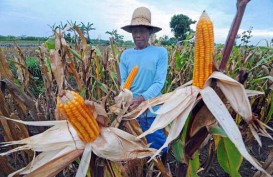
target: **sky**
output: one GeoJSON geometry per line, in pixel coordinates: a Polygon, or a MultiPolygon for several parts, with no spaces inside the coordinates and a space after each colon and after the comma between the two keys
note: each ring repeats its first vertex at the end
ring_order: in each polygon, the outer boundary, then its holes
{"type": "MultiPolygon", "coordinates": [[[[156,34],[158,38],[167,35],[169,38],[174,36],[169,26],[170,21],[172,16],[180,14],[186,15],[193,20],[198,20],[203,10],[206,10],[214,25],[215,43],[225,43],[229,30],[236,12],[236,4],[237,0],[98,0],[8,0],[0,0],[0,35],[9,35],[18,36],[25,35],[30,36],[49,37],[52,33],[50,26],[71,21],[84,24],[93,23],[94,30],[90,33],[92,39],[109,39],[109,35],[104,32],[117,29],[119,35],[123,35],[125,40],[132,40],[131,34],[119,29],[123,26],[130,24],[132,14],[135,8],[142,6],[148,7],[151,11],[152,15],[152,25],[157,26],[163,29],[156,34]]],[[[245,12],[238,34],[242,34],[242,32],[247,30],[253,26],[251,44],[256,45],[260,41],[259,45],[266,45],[265,39],[269,41],[273,38],[273,0],[251,0],[247,6],[245,12]]],[[[190,26],[195,31],[196,24],[190,26]]]]}

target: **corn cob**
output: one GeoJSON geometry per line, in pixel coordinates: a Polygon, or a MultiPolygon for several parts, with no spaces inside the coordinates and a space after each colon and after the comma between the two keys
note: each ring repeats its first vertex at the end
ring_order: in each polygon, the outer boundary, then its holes
{"type": "Polygon", "coordinates": [[[130,89],[135,77],[136,77],[138,70],[138,66],[134,66],[130,73],[129,74],[123,86],[123,89],[127,89],[130,90],[130,89]]]}
{"type": "Polygon", "coordinates": [[[94,141],[96,139],[100,132],[98,124],[96,120],[93,115],[93,112],[88,108],[84,102],[83,98],[77,93],[73,91],[66,90],[62,91],[61,91],[57,99],[57,107],[60,112],[66,117],[68,121],[73,127],[76,131],[81,140],[86,143],[94,141]]]}
{"type": "Polygon", "coordinates": [[[212,63],[214,47],[214,38],[213,25],[207,13],[204,11],[201,16],[197,24],[196,31],[195,41],[194,58],[194,64],[193,81],[193,85],[198,87],[201,88],[203,87],[205,82],[211,74],[212,72],[212,68],[213,64],[212,63]]]}

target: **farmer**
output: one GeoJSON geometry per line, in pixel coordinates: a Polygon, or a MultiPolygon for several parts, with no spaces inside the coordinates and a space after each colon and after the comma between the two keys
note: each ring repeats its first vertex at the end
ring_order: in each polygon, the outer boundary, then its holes
{"type": "MultiPolygon", "coordinates": [[[[135,46],[134,48],[128,49],[123,52],[121,56],[120,63],[120,69],[122,85],[123,85],[129,73],[133,67],[137,65],[139,69],[136,78],[135,78],[130,90],[132,91],[133,95],[133,100],[130,105],[129,110],[135,109],[138,105],[144,101],[161,95],[161,91],[165,82],[166,78],[168,63],[168,54],[166,48],[153,46],[149,44],[149,39],[150,35],[155,33],[161,30],[161,28],[151,25],[151,13],[149,9],[144,7],[138,7],[133,13],[130,25],[122,27],[122,29],[132,34],[135,46]]],[[[148,143],[153,148],[158,149],[165,143],[166,137],[162,129],[157,131],[152,134],[146,136],[148,143]]],[[[142,131],[146,131],[150,127],[156,116],[148,110],[140,116],[137,119],[140,124],[142,131]]],[[[167,147],[162,152],[162,161],[166,162],[167,152],[167,147]]],[[[156,106],[152,109],[155,111],[160,107],[156,106]]]]}

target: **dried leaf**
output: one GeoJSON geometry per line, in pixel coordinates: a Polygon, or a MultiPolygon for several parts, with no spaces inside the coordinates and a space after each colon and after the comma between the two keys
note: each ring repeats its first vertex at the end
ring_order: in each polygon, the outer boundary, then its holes
{"type": "Polygon", "coordinates": [[[63,86],[64,78],[64,61],[62,61],[62,59],[59,53],[58,54],[58,50],[51,50],[50,53],[50,59],[51,69],[52,71],[58,86],[59,90],[62,90],[63,86]]]}
{"type": "Polygon", "coordinates": [[[0,49],[0,77],[1,81],[3,79],[8,79],[13,81],[15,80],[11,70],[10,69],[9,65],[7,61],[4,57],[3,52],[2,54],[2,49],[0,49]]]}
{"type": "Polygon", "coordinates": [[[15,47],[17,54],[18,58],[19,59],[15,58],[18,63],[20,63],[19,67],[17,67],[17,73],[20,77],[21,83],[24,84],[24,88],[26,89],[30,88],[29,87],[30,74],[29,71],[26,69],[23,68],[28,68],[23,65],[22,64],[26,62],[26,58],[23,53],[19,46],[15,43],[15,47]]]}
{"type": "Polygon", "coordinates": [[[93,151],[97,156],[105,158],[114,161],[118,161],[129,160],[137,158],[143,158],[149,156],[153,154],[155,150],[151,148],[149,148],[144,145],[134,136],[128,133],[116,128],[112,127],[108,127],[106,128],[101,128],[101,136],[98,137],[92,144],[93,151]]]}
{"type": "Polygon", "coordinates": [[[154,106],[163,104],[167,99],[168,101],[169,97],[175,93],[175,91],[173,92],[167,93],[157,97],[147,100],[143,102],[135,109],[128,113],[123,116],[124,118],[129,119],[134,119],[138,117],[142,114],[148,109],[154,106]]]}
{"type": "MultiPolygon", "coordinates": [[[[196,97],[199,92],[196,92],[191,95],[192,99],[191,98],[185,106],[180,109],[176,109],[176,111],[180,113],[172,123],[171,125],[171,129],[170,130],[167,138],[165,142],[161,148],[157,150],[157,152],[151,157],[149,161],[152,159],[162,151],[162,149],[163,149],[168,146],[170,142],[177,138],[181,132],[190,113],[194,106],[196,97]]],[[[153,123],[151,126],[151,128],[155,121],[155,119],[153,123]]],[[[149,131],[148,129],[147,131],[149,131]]]]}
{"type": "Polygon", "coordinates": [[[33,115],[35,119],[37,116],[35,104],[32,98],[27,95],[21,91],[19,87],[13,82],[7,79],[3,79],[5,80],[0,81],[2,86],[2,88],[8,89],[11,94],[16,100],[20,107],[26,115],[28,112],[27,108],[28,109],[32,112],[32,117],[33,115]]]}
{"type": "Polygon", "coordinates": [[[87,48],[87,43],[85,38],[82,32],[79,28],[79,27],[75,25],[74,27],[73,25],[73,27],[79,35],[81,39],[82,43],[83,54],[86,50],[87,48]]]}
{"type": "MultiPolygon", "coordinates": [[[[264,164],[263,163],[263,168],[267,170],[266,171],[272,175],[273,175],[273,152],[271,148],[271,151],[268,156],[264,164]]],[[[257,171],[254,175],[253,177],[265,177],[267,176],[259,171],[257,171]]]]}
{"type": "MultiPolygon", "coordinates": [[[[188,87],[180,89],[173,94],[170,99],[165,102],[165,104],[160,107],[156,113],[158,115],[154,121],[153,122],[150,128],[141,135],[138,137],[141,138],[148,134],[152,133],[159,129],[161,129],[165,127],[174,120],[181,116],[181,117],[185,118],[182,120],[185,121],[189,113],[188,108],[192,108],[193,105],[200,90],[196,87],[188,87]],[[186,111],[187,115],[184,114],[186,111]]],[[[181,128],[181,131],[183,127],[180,127],[179,127],[179,129],[181,128]]],[[[172,132],[169,132],[169,137],[171,133],[172,132]]],[[[181,132],[179,130],[178,134],[181,132]]],[[[173,140],[173,136],[171,139],[173,140]]]]}
{"type": "Polygon", "coordinates": [[[47,163],[41,167],[32,172],[25,176],[26,177],[48,177],[55,176],[62,170],[71,163],[82,154],[83,150],[79,150],[79,149],[70,152],[51,161],[47,163]]]}
{"type": "MultiPolygon", "coordinates": [[[[8,120],[2,119],[0,119],[0,125],[2,125],[3,131],[3,136],[6,142],[7,141],[12,141],[15,139],[12,136],[11,130],[7,121],[8,120]]],[[[4,95],[2,91],[0,91],[0,103],[1,103],[4,105],[0,107],[0,117],[1,115],[8,116],[9,116],[8,110],[6,109],[5,104],[5,100],[4,95]]]]}
{"type": "Polygon", "coordinates": [[[203,100],[207,106],[208,108],[217,120],[218,122],[224,130],[229,138],[237,148],[243,157],[251,163],[254,167],[263,172],[269,176],[270,176],[261,166],[257,160],[252,157],[248,152],[243,141],[242,136],[235,122],[229,113],[225,105],[211,87],[204,87],[206,88],[202,89],[200,93],[201,93],[203,100]]]}
{"type": "Polygon", "coordinates": [[[4,157],[0,156],[0,170],[1,168],[0,172],[0,176],[9,176],[7,175],[11,173],[16,170],[10,165],[8,160],[7,157],[4,157]]]}
{"type": "Polygon", "coordinates": [[[203,127],[208,127],[216,123],[216,121],[212,114],[210,112],[208,108],[207,108],[205,104],[197,113],[194,117],[194,119],[190,127],[188,128],[190,128],[189,132],[189,136],[191,137],[203,127]]]}
{"type": "Polygon", "coordinates": [[[86,148],[85,156],[83,156],[83,161],[81,166],[80,164],[82,170],[79,171],[79,175],[83,176],[90,161],[91,147],[94,151],[94,153],[100,157],[115,161],[120,161],[133,159],[138,158],[142,158],[150,156],[154,153],[155,149],[149,148],[144,145],[134,136],[128,133],[113,127],[105,128],[101,127],[100,136],[93,142],[86,145],[81,141],[76,132],[74,128],[66,121],[29,121],[13,120],[3,116],[0,116],[2,119],[6,119],[21,123],[28,125],[45,126],[53,126],[44,132],[28,138],[22,140],[16,141],[6,142],[0,143],[4,146],[19,145],[23,145],[11,150],[6,152],[0,153],[0,156],[7,155],[14,152],[31,149],[41,152],[28,166],[13,173],[10,175],[12,176],[17,173],[26,174],[30,173],[33,170],[37,169],[42,166],[61,156],[70,152],[77,149],[82,149],[86,148]]]}
{"type": "Polygon", "coordinates": [[[18,58],[13,59],[16,61],[14,63],[17,69],[16,71],[18,79],[23,85],[24,82],[24,74],[23,70],[20,66],[20,61],[18,61],[18,58]]]}
{"type": "Polygon", "coordinates": [[[137,108],[130,112],[124,115],[123,117],[127,119],[134,119],[138,117],[148,109],[150,109],[154,106],[163,104],[164,103],[174,94],[179,90],[188,86],[193,82],[191,81],[188,82],[180,86],[175,90],[172,92],[166,93],[162,95],[145,101],[140,104],[137,108]]]}
{"type": "Polygon", "coordinates": [[[250,103],[247,96],[244,86],[237,81],[227,76],[220,72],[213,72],[210,78],[213,78],[218,79],[217,86],[219,86],[221,90],[224,94],[226,98],[229,102],[234,110],[243,117],[243,119],[247,122],[251,121],[252,119],[252,113],[250,103]]]}
{"type": "Polygon", "coordinates": [[[69,73],[72,73],[78,86],[78,90],[82,90],[83,86],[83,82],[80,77],[79,73],[77,71],[73,62],[69,62],[67,65],[67,69],[69,73]]]}
{"type": "Polygon", "coordinates": [[[89,165],[91,159],[91,155],[92,147],[91,143],[87,143],[89,144],[86,144],[81,160],[80,165],[79,163],[79,167],[76,174],[76,177],[82,177],[86,176],[86,175],[89,165]]]}

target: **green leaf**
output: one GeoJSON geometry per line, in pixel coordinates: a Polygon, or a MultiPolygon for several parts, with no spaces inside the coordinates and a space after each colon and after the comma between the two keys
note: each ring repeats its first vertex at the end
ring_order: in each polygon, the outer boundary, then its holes
{"type": "Polygon", "coordinates": [[[271,99],[270,108],[266,118],[264,122],[265,123],[267,124],[272,118],[273,112],[273,97],[272,96],[273,94],[271,94],[271,97],[268,97],[271,99]]]}
{"type": "Polygon", "coordinates": [[[103,176],[108,177],[116,176],[118,177],[120,176],[121,177],[125,170],[125,167],[123,166],[122,165],[120,162],[112,162],[110,160],[108,164],[110,168],[108,168],[106,168],[105,173],[105,175],[103,176]],[[109,169],[111,169],[112,172],[109,171],[109,169]]]}
{"type": "Polygon", "coordinates": [[[178,52],[176,52],[176,69],[178,72],[181,68],[182,66],[182,62],[181,64],[182,60],[181,62],[182,58],[178,52]]]}
{"type": "Polygon", "coordinates": [[[271,80],[273,83],[273,77],[271,76],[264,76],[266,77],[257,78],[259,79],[255,79],[251,82],[255,82],[260,80],[267,79],[271,80]]]}
{"type": "Polygon", "coordinates": [[[227,135],[223,129],[224,128],[217,126],[213,126],[215,127],[210,128],[209,132],[211,133],[209,134],[218,135],[219,135],[223,137],[227,137],[227,135]]]}
{"type": "Polygon", "coordinates": [[[108,93],[108,88],[105,84],[98,82],[98,85],[101,90],[105,93],[108,93]]]}
{"type": "Polygon", "coordinates": [[[180,133],[180,138],[173,143],[172,146],[173,151],[174,155],[175,158],[178,162],[183,163],[185,162],[184,151],[184,147],[186,136],[188,130],[189,120],[190,122],[189,116],[186,121],[183,129],[181,135],[180,133]]]}
{"type": "Polygon", "coordinates": [[[70,48],[69,47],[69,51],[73,54],[72,55],[78,59],[82,60],[80,55],[74,50],[70,48]]]}
{"type": "Polygon", "coordinates": [[[187,170],[187,173],[186,177],[198,177],[198,174],[197,173],[200,167],[199,154],[198,150],[197,152],[195,152],[193,160],[190,160],[189,163],[187,170]]]}
{"type": "Polygon", "coordinates": [[[55,49],[55,38],[50,38],[45,42],[45,46],[48,50],[55,49]]]}
{"type": "Polygon", "coordinates": [[[232,177],[241,177],[241,176],[238,171],[243,159],[239,152],[233,143],[227,138],[221,138],[221,139],[218,146],[217,153],[217,158],[220,165],[224,170],[226,172],[232,177]]]}
{"type": "Polygon", "coordinates": [[[95,46],[92,46],[92,47],[95,51],[97,56],[100,58],[102,57],[102,54],[99,48],[95,46]]]}
{"type": "Polygon", "coordinates": [[[184,150],[182,142],[179,138],[178,140],[177,140],[172,144],[173,154],[175,158],[178,162],[183,163],[183,162],[182,158],[183,159],[184,150]]]}

